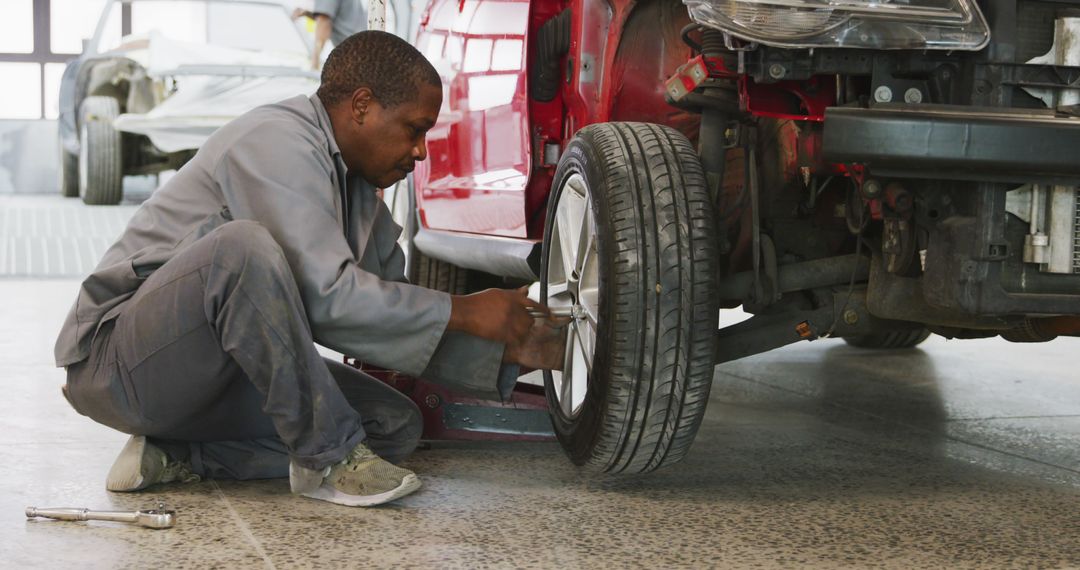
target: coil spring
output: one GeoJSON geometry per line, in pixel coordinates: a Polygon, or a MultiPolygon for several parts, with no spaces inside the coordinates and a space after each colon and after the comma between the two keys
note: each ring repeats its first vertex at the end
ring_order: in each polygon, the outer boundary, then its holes
{"type": "Polygon", "coordinates": [[[703,55],[717,57],[722,55],[727,52],[724,35],[721,31],[709,28],[702,28],[702,32],[701,51],[703,55]]]}

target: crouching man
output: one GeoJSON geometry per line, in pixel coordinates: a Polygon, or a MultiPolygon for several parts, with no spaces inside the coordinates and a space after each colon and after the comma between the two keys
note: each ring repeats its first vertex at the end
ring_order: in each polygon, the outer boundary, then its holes
{"type": "Polygon", "coordinates": [[[466,296],[453,296],[407,284],[403,256],[396,242],[400,230],[375,192],[404,178],[426,155],[425,134],[436,122],[442,99],[440,77],[417,50],[392,34],[370,31],[350,36],[329,55],[318,92],[255,109],[216,131],[193,159],[138,209],[125,231],[82,285],[56,345],[57,365],[67,367],[66,397],[77,412],[132,436],[106,477],[109,491],[135,491],[157,483],[212,477],[241,479],[289,477],[293,492],[343,505],[372,506],[402,497],[421,486],[416,474],[393,464],[414,450],[422,430],[420,413],[409,399],[363,373],[318,355],[315,342],[380,366],[435,380],[459,390],[507,395],[515,380],[517,366],[559,368],[565,340],[547,320],[531,316],[544,310],[519,290],[492,289],[466,296]]]}

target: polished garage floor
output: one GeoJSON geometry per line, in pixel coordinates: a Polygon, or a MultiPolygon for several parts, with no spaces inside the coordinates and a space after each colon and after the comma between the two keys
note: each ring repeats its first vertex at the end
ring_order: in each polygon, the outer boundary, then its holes
{"type": "MultiPolygon", "coordinates": [[[[125,438],[74,413],[59,396],[63,373],[50,365],[53,338],[78,286],[76,279],[21,276],[9,263],[15,254],[3,242],[10,277],[0,281],[0,465],[0,567],[159,568],[321,567],[328,568],[796,568],[1079,568],[1080,557],[1080,338],[1038,345],[1018,345],[997,341],[948,341],[935,337],[918,350],[893,353],[854,350],[835,340],[806,343],[718,368],[708,415],[689,458],[681,464],[645,477],[588,477],[569,465],[556,444],[436,444],[407,461],[424,478],[424,489],[394,506],[368,510],[350,509],[290,496],[285,480],[242,483],[221,481],[157,489],[137,496],[105,493],[103,477],[125,438]],[[26,521],[25,506],[73,506],[107,509],[151,508],[159,498],[180,512],[176,528],[159,532],[116,524],[26,521]]],[[[98,212],[57,199],[23,201],[0,199],[0,221],[10,208],[69,208],[92,219],[98,212]]]]}

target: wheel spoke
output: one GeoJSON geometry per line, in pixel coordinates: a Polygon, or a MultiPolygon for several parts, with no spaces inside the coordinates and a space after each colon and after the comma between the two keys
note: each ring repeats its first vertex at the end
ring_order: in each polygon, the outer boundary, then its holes
{"type": "Polygon", "coordinates": [[[558,239],[563,272],[568,279],[571,273],[577,266],[577,256],[581,229],[578,225],[581,220],[585,202],[582,196],[572,189],[567,188],[560,199],[553,231],[553,240],[558,239]]]}
{"type": "Polygon", "coordinates": [[[586,196],[581,210],[575,251],[574,264],[573,266],[579,277],[592,251],[594,230],[593,228],[591,208],[588,202],[588,197],[586,196]]]}
{"type": "MultiPolygon", "coordinates": [[[[561,385],[557,387],[559,404],[565,415],[570,416],[573,410],[572,406],[574,377],[577,372],[577,352],[573,338],[570,338],[567,344],[566,355],[561,385]]],[[[575,336],[575,331],[572,329],[568,332],[571,337],[575,336]]]]}
{"type": "Polygon", "coordinates": [[[547,291],[548,305],[552,307],[572,306],[573,300],[570,294],[569,286],[567,281],[564,279],[559,281],[549,282],[547,291]]]}
{"type": "Polygon", "coordinates": [[[557,211],[552,231],[550,249],[548,260],[547,277],[549,283],[561,283],[565,286],[568,273],[565,269],[564,258],[565,256],[561,228],[561,220],[557,211]]]}
{"type": "Polygon", "coordinates": [[[581,352],[581,357],[586,368],[586,371],[591,373],[592,369],[592,361],[593,353],[591,345],[592,341],[590,332],[591,328],[586,320],[576,319],[573,324],[574,336],[578,347],[581,352]]]}
{"type": "Polygon", "coordinates": [[[574,373],[570,379],[572,396],[570,399],[570,406],[572,413],[576,414],[579,410],[585,399],[588,388],[588,379],[591,373],[586,367],[578,365],[575,369],[574,373]]]}
{"type": "Polygon", "coordinates": [[[566,396],[559,402],[569,417],[577,411],[584,400],[587,389],[587,381],[589,373],[585,354],[581,348],[580,343],[575,343],[573,350],[573,365],[571,374],[568,378],[564,378],[564,392],[566,396]]]}

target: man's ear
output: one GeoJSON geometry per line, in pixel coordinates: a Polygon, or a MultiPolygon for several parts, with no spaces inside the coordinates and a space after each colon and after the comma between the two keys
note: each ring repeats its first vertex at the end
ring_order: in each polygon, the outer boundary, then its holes
{"type": "Polygon", "coordinates": [[[353,92],[350,102],[350,114],[353,121],[360,125],[362,125],[369,110],[373,99],[372,92],[369,87],[361,87],[353,92]]]}

